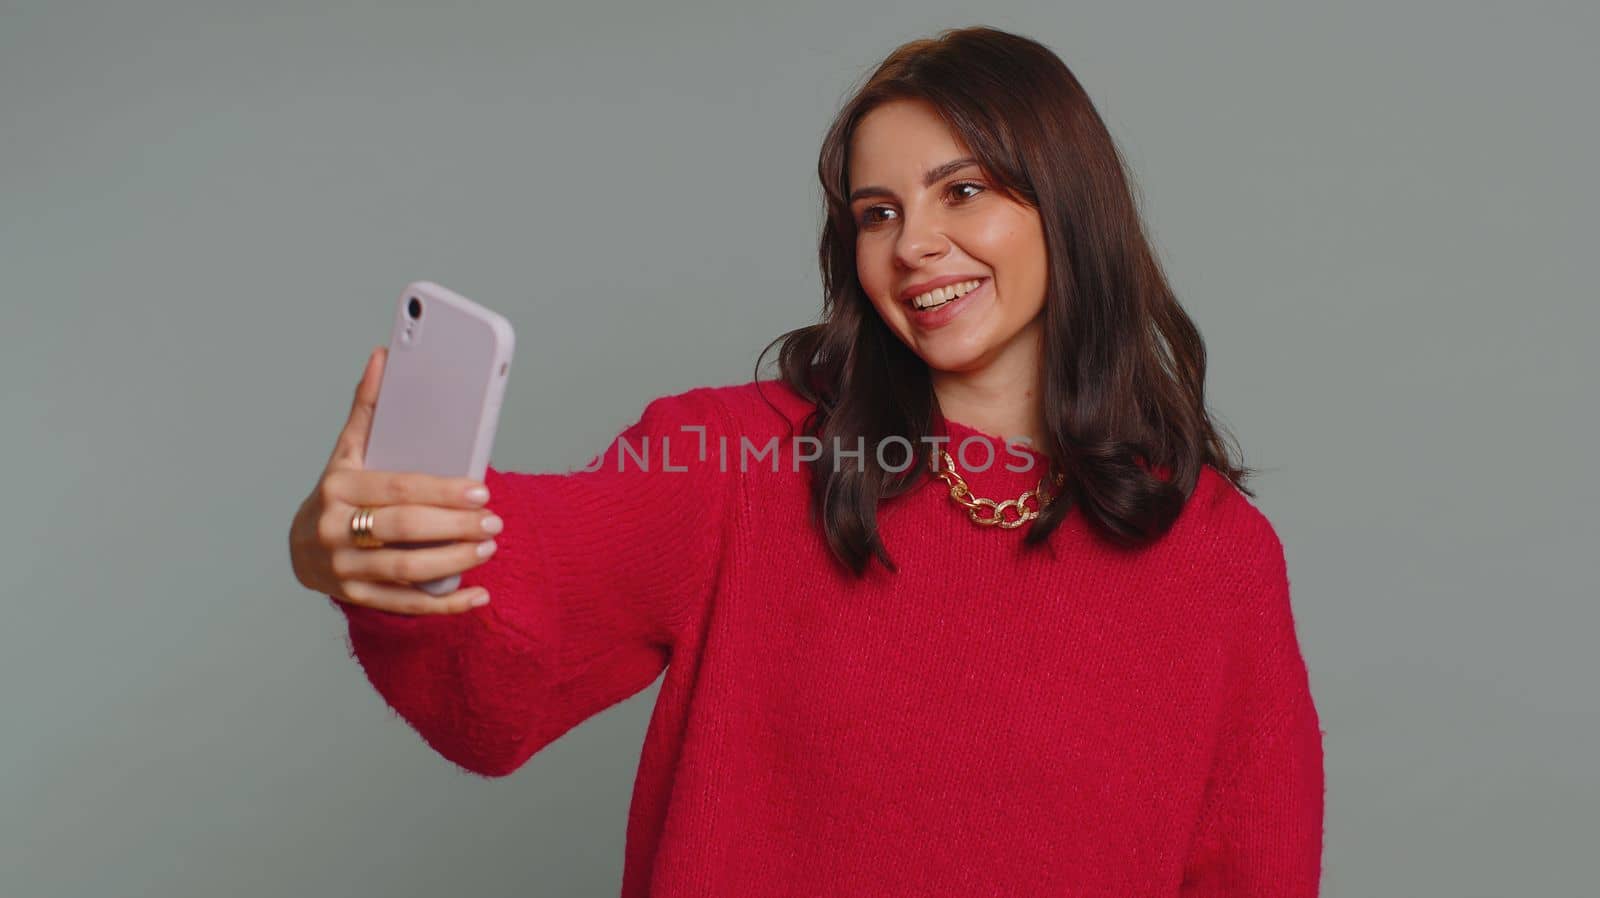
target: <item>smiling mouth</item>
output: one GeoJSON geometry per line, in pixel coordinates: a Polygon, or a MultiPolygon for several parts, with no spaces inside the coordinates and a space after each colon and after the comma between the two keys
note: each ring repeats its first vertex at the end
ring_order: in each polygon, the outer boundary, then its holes
{"type": "Polygon", "coordinates": [[[981,287],[988,278],[978,278],[958,284],[951,285],[922,294],[907,301],[913,310],[919,312],[931,311],[954,302],[981,287]]]}

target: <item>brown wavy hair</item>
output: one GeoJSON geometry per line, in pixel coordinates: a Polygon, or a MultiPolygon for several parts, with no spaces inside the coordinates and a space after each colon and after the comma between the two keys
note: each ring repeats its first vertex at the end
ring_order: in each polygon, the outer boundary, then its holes
{"type": "Polygon", "coordinates": [[[825,296],[820,322],[784,333],[765,346],[755,365],[777,344],[781,381],[816,406],[804,422],[804,433],[822,440],[823,455],[812,463],[812,514],[835,556],[860,575],[873,557],[896,570],[876,530],[877,503],[910,490],[926,475],[937,404],[926,365],[883,323],[856,277],[856,223],[849,206],[848,153],[857,124],[876,106],[896,99],[929,101],[1002,193],[1039,211],[1048,255],[1042,350],[1044,445],[1036,446],[1066,478],[1057,498],[1028,526],[1024,543],[1040,546],[1076,505],[1095,529],[1122,547],[1146,544],[1168,531],[1208,463],[1246,494],[1252,470],[1236,462],[1205,409],[1205,347],[1197,328],[1178,303],[1144,233],[1129,175],[1112,137],[1082,86],[1061,59],[1038,41],[985,26],[945,30],[896,48],[846,101],[823,140],[817,168],[826,204],[819,254],[825,296]],[[897,472],[886,471],[868,451],[863,472],[857,464],[834,464],[833,447],[871,445],[894,434],[909,439],[919,462],[897,472]]]}

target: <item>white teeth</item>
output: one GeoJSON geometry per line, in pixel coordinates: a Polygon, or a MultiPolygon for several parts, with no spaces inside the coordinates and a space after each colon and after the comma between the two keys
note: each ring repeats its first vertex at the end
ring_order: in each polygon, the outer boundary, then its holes
{"type": "Polygon", "coordinates": [[[912,303],[917,310],[925,310],[952,300],[974,289],[982,283],[982,279],[976,279],[950,285],[929,291],[913,298],[912,303]]]}

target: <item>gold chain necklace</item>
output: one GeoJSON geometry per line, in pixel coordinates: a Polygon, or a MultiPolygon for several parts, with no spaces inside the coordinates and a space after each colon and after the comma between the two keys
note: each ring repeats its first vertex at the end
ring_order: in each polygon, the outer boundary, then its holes
{"type": "MultiPolygon", "coordinates": [[[[998,526],[1004,529],[1014,529],[1035,518],[1050,504],[1054,497],[1046,488],[1046,478],[1042,478],[1036,488],[1024,491],[1019,497],[998,502],[991,499],[973,496],[969,486],[956,470],[950,452],[941,449],[942,464],[934,472],[950,486],[949,495],[952,500],[968,510],[969,517],[974,523],[984,526],[998,526]],[[1017,517],[1007,520],[1007,513],[1014,510],[1017,517]],[[1031,500],[1034,507],[1028,507],[1031,500]]],[[[1052,480],[1057,488],[1064,483],[1064,475],[1058,472],[1052,480]]]]}

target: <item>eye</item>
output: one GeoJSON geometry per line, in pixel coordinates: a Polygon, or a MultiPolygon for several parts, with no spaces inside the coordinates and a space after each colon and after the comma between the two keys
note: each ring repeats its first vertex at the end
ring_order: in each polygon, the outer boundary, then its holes
{"type": "MultiPolygon", "coordinates": [[[[950,187],[950,191],[955,191],[965,187],[970,187],[980,192],[985,188],[977,182],[967,181],[953,183],[950,187]]],[[[971,198],[969,196],[964,198],[971,198]]]]}
{"type": "Polygon", "coordinates": [[[871,206],[863,211],[857,223],[861,228],[868,229],[881,222],[881,220],[873,218],[873,214],[878,211],[887,211],[885,206],[871,206]]]}
{"type": "MultiPolygon", "coordinates": [[[[881,211],[890,212],[890,208],[880,205],[865,208],[858,220],[858,226],[862,228],[870,228],[882,222],[886,219],[874,218],[874,213],[881,211]]],[[[950,184],[947,189],[947,193],[953,194],[965,188],[971,188],[976,192],[983,192],[986,188],[982,184],[972,181],[961,181],[950,184]]],[[[957,202],[964,202],[976,194],[957,195],[957,202]]]]}

